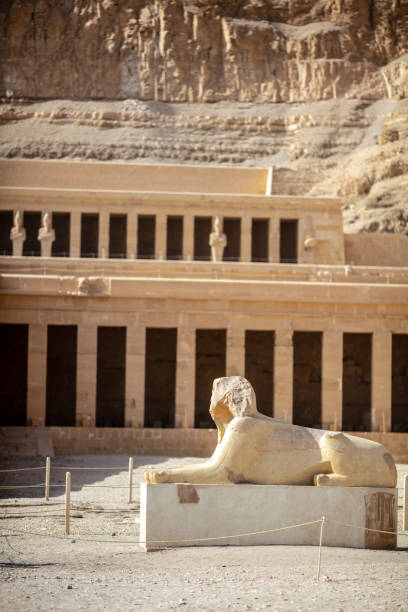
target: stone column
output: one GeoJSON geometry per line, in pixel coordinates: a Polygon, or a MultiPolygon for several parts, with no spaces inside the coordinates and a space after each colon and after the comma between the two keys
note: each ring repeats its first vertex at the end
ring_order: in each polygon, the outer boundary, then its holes
{"type": "Polygon", "coordinates": [[[29,324],[28,356],[27,391],[27,423],[36,426],[44,426],[46,419],[46,379],[47,357],[47,325],[41,324],[29,324]]]}
{"type": "Polygon", "coordinates": [[[251,217],[246,216],[242,218],[241,225],[241,261],[246,262],[251,262],[251,241],[252,225],[252,221],[251,217]]]}
{"type": "Polygon", "coordinates": [[[328,330],[323,332],[322,347],[322,428],[327,429],[342,430],[342,385],[343,363],[343,335],[341,331],[335,330],[328,330]]]}
{"type": "Polygon", "coordinates": [[[101,212],[99,215],[99,226],[98,249],[98,258],[109,258],[109,213],[105,212],[101,212]]]}
{"type": "Polygon", "coordinates": [[[155,258],[161,260],[166,259],[166,246],[167,238],[166,234],[167,226],[167,215],[160,213],[156,215],[156,223],[155,230],[156,234],[155,239],[155,258]]]}
{"type": "Polygon", "coordinates": [[[80,257],[81,243],[81,214],[78,210],[70,213],[70,257],[80,257]]]}
{"type": "Polygon", "coordinates": [[[146,331],[144,326],[135,325],[127,327],[126,348],[126,382],[125,425],[133,427],[144,427],[144,402],[145,380],[145,343],[146,331]]]}
{"type": "Polygon", "coordinates": [[[97,366],[97,326],[93,324],[79,324],[78,330],[77,369],[77,395],[76,420],[79,425],[88,426],[95,426],[96,408],[97,366]]]}
{"type": "Polygon", "coordinates": [[[137,258],[137,215],[136,211],[133,210],[128,213],[127,220],[127,258],[132,259],[137,258]]]}
{"type": "Polygon", "coordinates": [[[269,262],[274,263],[279,263],[280,259],[279,229],[279,218],[273,215],[269,220],[269,262]]]}
{"type": "Polygon", "coordinates": [[[375,331],[372,335],[372,352],[371,393],[371,429],[373,432],[378,431],[391,431],[392,418],[391,414],[392,398],[392,335],[389,331],[375,331]]]}
{"type": "Polygon", "coordinates": [[[194,260],[194,216],[189,214],[183,216],[183,260],[194,260]]]}
{"type": "Polygon", "coordinates": [[[285,329],[275,331],[274,371],[274,417],[292,424],[293,413],[293,330],[285,329]]]}
{"type": "Polygon", "coordinates": [[[245,330],[238,327],[229,327],[227,331],[226,365],[226,376],[245,376],[245,330]]]}
{"type": "Polygon", "coordinates": [[[175,423],[175,427],[188,427],[193,428],[195,421],[195,344],[195,329],[190,327],[178,327],[177,350],[176,389],[176,400],[175,423]]]}

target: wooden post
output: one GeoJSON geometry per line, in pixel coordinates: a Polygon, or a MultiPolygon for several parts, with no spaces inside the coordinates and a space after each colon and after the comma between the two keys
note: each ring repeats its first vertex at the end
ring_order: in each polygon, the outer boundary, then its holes
{"type": "Polygon", "coordinates": [[[321,579],[320,578],[321,557],[322,549],[323,531],[325,519],[324,515],[323,517],[322,515],[321,520],[320,536],[319,551],[318,567],[317,574],[317,580],[321,579]]]}
{"type": "Polygon", "coordinates": [[[129,460],[129,496],[128,503],[132,503],[132,499],[133,479],[133,457],[130,457],[129,460]]]}
{"type": "Polygon", "coordinates": [[[49,501],[50,479],[50,466],[51,462],[50,461],[50,457],[46,457],[46,471],[45,490],[45,501],[49,501]]]}
{"type": "Polygon", "coordinates": [[[404,502],[403,523],[403,527],[404,531],[408,531],[408,475],[405,475],[404,482],[404,502]]]}
{"type": "Polygon", "coordinates": [[[71,476],[70,472],[66,472],[66,480],[65,503],[65,531],[66,535],[70,535],[70,502],[71,480],[71,476]]]}

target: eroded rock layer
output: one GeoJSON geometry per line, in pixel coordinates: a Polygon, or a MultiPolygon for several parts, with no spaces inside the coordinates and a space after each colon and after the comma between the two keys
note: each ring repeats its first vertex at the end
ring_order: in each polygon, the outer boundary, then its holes
{"type": "Polygon", "coordinates": [[[376,99],[407,96],[408,90],[408,0],[56,0],[11,0],[0,3],[1,74],[0,93],[33,98],[94,98],[160,100],[176,102],[211,102],[225,100],[264,102],[318,100],[343,97],[376,99]]]}

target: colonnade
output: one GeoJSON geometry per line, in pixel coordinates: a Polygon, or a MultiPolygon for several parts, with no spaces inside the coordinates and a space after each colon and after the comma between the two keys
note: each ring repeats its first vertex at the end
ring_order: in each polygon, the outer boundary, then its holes
{"type": "MultiPolygon", "coordinates": [[[[391,431],[392,345],[392,335],[390,331],[376,330],[372,332],[371,375],[371,431],[391,431]]],[[[323,428],[341,427],[342,419],[343,333],[338,330],[324,330],[322,336],[321,419],[323,428]]],[[[76,422],[81,425],[91,425],[95,423],[96,409],[97,345],[97,324],[78,324],[76,422]]],[[[177,341],[175,411],[174,427],[195,427],[195,328],[187,325],[177,327],[177,341]]],[[[126,361],[125,426],[143,427],[145,410],[144,389],[146,352],[145,347],[146,329],[141,326],[128,326],[126,337],[126,361]]],[[[45,425],[46,402],[47,324],[30,324],[28,346],[27,422],[34,425],[45,425]]],[[[275,329],[274,366],[274,417],[289,423],[293,422],[293,376],[294,366],[293,329],[275,329]]],[[[226,375],[245,375],[245,329],[231,326],[227,330],[226,355],[226,375]]]]}

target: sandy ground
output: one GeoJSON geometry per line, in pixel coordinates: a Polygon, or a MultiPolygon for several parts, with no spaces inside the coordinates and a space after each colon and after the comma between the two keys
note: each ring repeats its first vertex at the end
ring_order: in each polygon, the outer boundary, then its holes
{"type": "MultiPolygon", "coordinates": [[[[250,547],[245,546],[171,549],[144,554],[138,546],[138,526],[135,520],[139,513],[139,484],[147,465],[166,466],[204,461],[196,458],[135,457],[133,503],[128,503],[127,457],[119,456],[53,457],[52,483],[64,485],[66,468],[71,470],[73,486],[71,536],[64,536],[64,487],[53,487],[50,501],[45,503],[43,488],[0,490],[1,539],[0,544],[0,610],[118,610],[135,609],[148,610],[181,608],[185,610],[205,609],[258,610],[268,608],[274,610],[377,610],[408,611],[408,534],[399,536],[397,551],[381,551],[329,548],[323,548],[321,580],[315,580],[319,548],[284,546],[250,547]],[[79,467],[112,469],[75,470],[79,467]]],[[[44,470],[0,474],[0,486],[41,483],[45,477],[44,470]]],[[[41,457],[0,458],[0,469],[45,465],[41,457]]],[[[408,470],[408,465],[399,465],[399,488],[408,470]]],[[[400,487],[399,529],[402,521],[402,491],[400,487]]]]}

